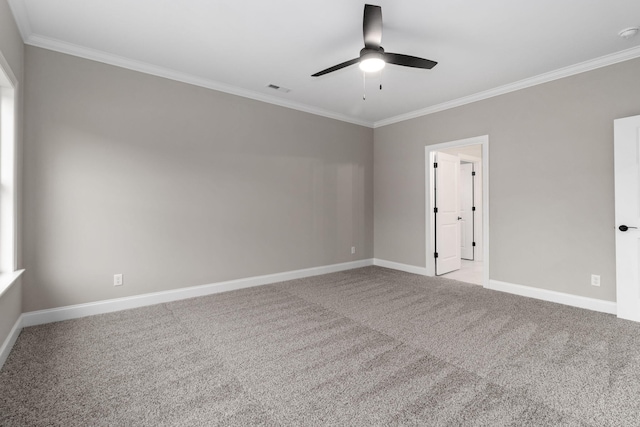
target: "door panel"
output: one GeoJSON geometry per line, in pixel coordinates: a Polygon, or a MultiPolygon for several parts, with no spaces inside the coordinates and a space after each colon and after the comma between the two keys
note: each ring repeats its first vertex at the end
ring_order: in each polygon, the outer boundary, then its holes
{"type": "Polygon", "coordinates": [[[640,321],[640,213],[640,116],[614,120],[615,195],[616,245],[616,273],[617,313],[618,317],[629,320],[640,321]],[[623,225],[637,228],[630,228],[624,232],[618,228],[623,225]]]}
{"type": "Polygon", "coordinates": [[[473,192],[474,188],[473,181],[473,163],[462,163],[460,166],[460,208],[461,252],[461,258],[467,260],[474,260],[474,249],[473,245],[474,237],[474,228],[473,201],[474,196],[473,192]]]}
{"type": "Polygon", "coordinates": [[[460,214],[459,203],[459,190],[460,162],[457,156],[438,152],[435,156],[436,161],[438,165],[435,169],[435,207],[437,207],[436,222],[436,251],[439,255],[436,259],[436,275],[444,274],[461,268],[460,251],[460,227],[458,218],[460,214]]]}

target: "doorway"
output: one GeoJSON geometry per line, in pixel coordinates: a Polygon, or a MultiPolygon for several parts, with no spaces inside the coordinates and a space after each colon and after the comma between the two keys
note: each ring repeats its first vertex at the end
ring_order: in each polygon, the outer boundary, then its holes
{"type": "Polygon", "coordinates": [[[427,274],[431,276],[439,276],[476,284],[488,287],[489,279],[488,252],[488,136],[465,139],[425,147],[427,259],[427,274]]]}

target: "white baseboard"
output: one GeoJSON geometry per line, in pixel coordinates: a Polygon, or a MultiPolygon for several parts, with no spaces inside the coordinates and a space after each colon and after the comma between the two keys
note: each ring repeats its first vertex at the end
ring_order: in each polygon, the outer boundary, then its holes
{"type": "Polygon", "coordinates": [[[379,259],[373,259],[373,265],[402,271],[415,274],[428,276],[427,270],[425,267],[421,267],[404,264],[385,260],[379,259]]]}
{"type": "Polygon", "coordinates": [[[22,325],[23,315],[20,315],[16,321],[14,325],[4,342],[0,348],[0,369],[1,369],[8,357],[22,329],[22,325]]]}
{"type": "MultiPolygon", "coordinates": [[[[146,306],[251,287],[342,271],[374,265],[420,275],[428,275],[425,268],[378,259],[366,259],[357,261],[241,279],[128,297],[24,313],[19,317],[0,349],[0,369],[6,360],[23,327],[33,326],[48,323],[146,306]]],[[[490,280],[488,289],[500,291],[518,295],[616,315],[617,307],[615,302],[606,301],[494,280],[490,280]]]]}
{"type": "Polygon", "coordinates": [[[508,283],[495,280],[489,280],[489,284],[488,289],[495,290],[518,295],[547,301],[610,314],[617,314],[617,304],[614,302],[585,297],[538,288],[508,283]]]}
{"type": "Polygon", "coordinates": [[[169,302],[251,287],[325,274],[373,265],[373,259],[366,259],[357,261],[260,276],[240,279],[172,290],[88,303],[23,313],[22,318],[22,327],[25,327],[95,315],[169,302]]]}
{"type": "MultiPolygon", "coordinates": [[[[617,304],[614,302],[585,297],[543,289],[494,280],[489,280],[489,286],[486,288],[508,293],[571,306],[616,315],[617,313],[617,304]]],[[[373,259],[373,265],[379,266],[425,276],[429,276],[426,268],[420,267],[379,259],[373,259]]]]}

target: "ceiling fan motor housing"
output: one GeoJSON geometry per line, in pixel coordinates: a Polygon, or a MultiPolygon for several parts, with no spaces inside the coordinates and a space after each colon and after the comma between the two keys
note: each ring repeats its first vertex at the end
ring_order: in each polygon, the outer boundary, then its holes
{"type": "Polygon", "coordinates": [[[366,47],[360,51],[360,61],[363,61],[369,59],[377,58],[383,60],[384,60],[384,49],[381,47],[374,48],[366,47]]]}

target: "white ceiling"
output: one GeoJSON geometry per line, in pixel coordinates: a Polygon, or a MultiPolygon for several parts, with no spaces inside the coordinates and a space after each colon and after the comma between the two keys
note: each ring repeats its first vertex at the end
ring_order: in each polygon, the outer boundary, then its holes
{"type": "Polygon", "coordinates": [[[383,47],[388,51],[427,58],[439,62],[431,71],[388,65],[382,73],[383,91],[377,90],[381,79],[376,75],[367,78],[366,97],[363,101],[363,75],[356,65],[316,78],[310,76],[315,72],[356,57],[363,46],[362,31],[363,1],[327,0],[314,2],[295,0],[8,0],[26,43],[237,94],[373,127],[462,104],[605,65],[640,56],[640,35],[628,40],[618,37],[619,30],[640,25],[640,1],[636,0],[369,0],[383,8],[383,47]],[[269,83],[292,89],[287,93],[267,89],[269,83]]]}

